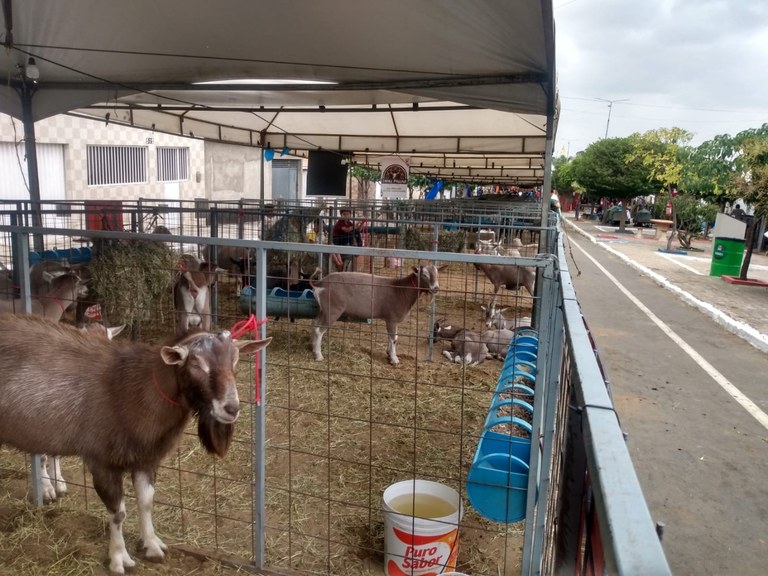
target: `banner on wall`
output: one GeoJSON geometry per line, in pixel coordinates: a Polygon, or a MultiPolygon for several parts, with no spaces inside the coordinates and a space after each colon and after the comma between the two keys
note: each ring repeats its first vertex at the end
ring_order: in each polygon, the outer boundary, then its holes
{"type": "Polygon", "coordinates": [[[408,199],[408,190],[409,164],[403,159],[396,156],[387,156],[380,159],[382,168],[381,185],[381,194],[383,199],[408,199]]]}

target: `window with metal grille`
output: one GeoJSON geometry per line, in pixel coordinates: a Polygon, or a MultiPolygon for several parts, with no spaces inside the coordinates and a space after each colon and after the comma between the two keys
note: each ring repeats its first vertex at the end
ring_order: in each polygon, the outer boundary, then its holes
{"type": "Polygon", "coordinates": [[[88,145],[87,152],[88,185],[93,186],[123,184],[148,183],[147,166],[147,147],[129,146],[94,146],[88,145]]]}
{"type": "Polygon", "coordinates": [[[189,148],[185,147],[157,147],[157,178],[158,182],[184,181],[189,179],[189,148]]]}

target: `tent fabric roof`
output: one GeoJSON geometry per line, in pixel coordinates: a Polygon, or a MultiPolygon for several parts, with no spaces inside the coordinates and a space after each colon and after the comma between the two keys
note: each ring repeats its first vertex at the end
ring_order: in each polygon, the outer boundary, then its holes
{"type": "Polygon", "coordinates": [[[33,56],[41,73],[32,98],[31,116],[36,120],[64,112],[215,141],[301,150],[323,149],[343,151],[365,162],[386,154],[402,154],[425,173],[468,180],[537,184],[542,182],[548,118],[553,130],[556,117],[553,22],[551,0],[512,2],[497,0],[355,0],[268,2],[261,0],[163,0],[134,0],[125,4],[90,0],[2,0],[5,51],[2,63],[7,81],[0,89],[0,111],[22,118],[21,67],[33,56]],[[244,79],[267,80],[263,85],[246,85],[235,82],[244,79]]]}

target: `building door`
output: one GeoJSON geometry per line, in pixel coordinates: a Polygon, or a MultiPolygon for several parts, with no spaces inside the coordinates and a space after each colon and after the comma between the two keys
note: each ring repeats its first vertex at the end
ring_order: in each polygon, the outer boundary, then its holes
{"type": "Polygon", "coordinates": [[[276,200],[283,200],[294,201],[299,199],[299,177],[300,161],[296,160],[278,160],[276,159],[272,161],[272,198],[276,200]]]}

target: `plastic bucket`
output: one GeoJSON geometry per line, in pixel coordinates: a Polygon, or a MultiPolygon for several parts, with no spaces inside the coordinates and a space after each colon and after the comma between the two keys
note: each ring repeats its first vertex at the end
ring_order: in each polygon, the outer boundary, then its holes
{"type": "Polygon", "coordinates": [[[440,483],[418,479],[398,482],[388,487],[382,496],[382,508],[384,520],[385,576],[435,576],[449,573],[455,569],[459,546],[458,527],[463,515],[463,508],[459,494],[454,490],[440,483]]]}

